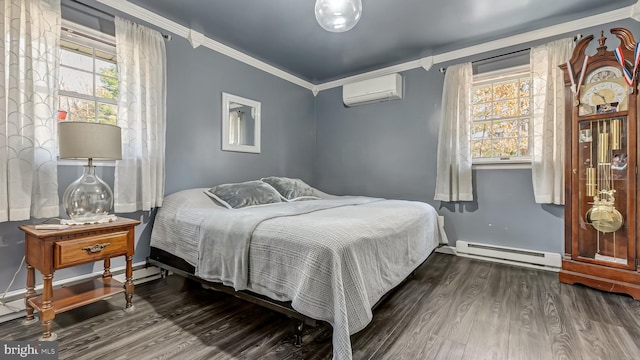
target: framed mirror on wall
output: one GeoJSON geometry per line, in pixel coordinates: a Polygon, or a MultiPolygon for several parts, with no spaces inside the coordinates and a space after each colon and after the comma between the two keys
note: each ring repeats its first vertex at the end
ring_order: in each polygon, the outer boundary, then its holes
{"type": "Polygon", "coordinates": [[[256,153],[261,153],[260,137],[261,131],[261,103],[257,101],[226,93],[222,92],[222,150],[229,151],[256,153]]]}

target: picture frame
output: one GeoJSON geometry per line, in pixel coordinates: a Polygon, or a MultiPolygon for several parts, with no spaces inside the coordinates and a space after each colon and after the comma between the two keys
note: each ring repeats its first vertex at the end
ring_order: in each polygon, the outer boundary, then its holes
{"type": "Polygon", "coordinates": [[[258,101],[223,92],[222,95],[222,112],[221,116],[222,130],[222,151],[228,151],[255,153],[261,153],[261,103],[258,101]]]}

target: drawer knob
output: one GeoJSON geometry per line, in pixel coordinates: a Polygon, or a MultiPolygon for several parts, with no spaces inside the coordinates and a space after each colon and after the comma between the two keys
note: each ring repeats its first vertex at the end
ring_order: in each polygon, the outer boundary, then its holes
{"type": "Polygon", "coordinates": [[[97,253],[101,251],[105,248],[111,244],[109,243],[103,243],[101,244],[96,244],[92,246],[83,247],[82,250],[85,250],[90,252],[91,253],[97,253]]]}

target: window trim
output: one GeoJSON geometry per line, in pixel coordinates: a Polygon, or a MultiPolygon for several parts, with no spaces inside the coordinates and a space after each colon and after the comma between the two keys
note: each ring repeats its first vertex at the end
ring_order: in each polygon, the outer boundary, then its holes
{"type": "MultiPolygon", "coordinates": [[[[90,74],[93,79],[93,95],[89,95],[72,91],[62,90],[58,90],[58,97],[69,97],[92,102],[95,104],[95,122],[98,118],[98,104],[102,103],[110,105],[117,105],[117,99],[110,99],[97,96],[97,89],[96,76],[101,76],[113,79],[118,78],[107,75],[103,75],[96,72],[96,59],[100,59],[95,53],[99,51],[117,56],[115,41],[115,37],[91,28],[63,19],[61,34],[61,38],[72,43],[76,43],[82,46],[87,46],[93,48],[93,53],[91,56],[93,59],[93,68],[91,71],[64,64],[60,64],[61,68],[69,69],[83,73],[90,74]]],[[[76,51],[72,49],[68,51],[86,55],[85,53],[76,51]]]]}
{"type": "MultiPolygon", "coordinates": [[[[532,159],[529,154],[528,156],[523,156],[511,158],[472,158],[472,169],[479,169],[483,170],[496,169],[531,169],[532,165],[532,159]]],[[[531,77],[531,71],[530,64],[525,64],[491,71],[473,75],[471,88],[486,83],[499,81],[503,78],[518,77],[520,73],[524,74],[528,73],[531,77]]],[[[531,146],[531,124],[530,122],[529,133],[529,146],[531,146]]],[[[533,89],[531,89],[531,106],[533,106],[533,89]]],[[[473,124],[473,119],[470,119],[470,124],[473,124]]],[[[470,102],[470,112],[472,107],[470,102]]],[[[471,113],[468,114],[471,118],[471,113]]]]}
{"type": "Polygon", "coordinates": [[[70,35],[78,36],[87,38],[98,42],[109,48],[116,48],[116,43],[115,36],[108,34],[102,32],[80,24],[72,22],[66,19],[62,19],[61,34],[62,38],[63,37],[70,35]]]}
{"type": "Polygon", "coordinates": [[[491,79],[495,79],[499,80],[501,77],[507,77],[516,76],[517,73],[531,73],[529,64],[524,65],[520,65],[491,71],[473,75],[473,80],[474,84],[483,82],[488,81],[491,79]]]}
{"type": "Polygon", "coordinates": [[[528,159],[523,158],[503,160],[497,160],[494,158],[489,159],[481,159],[484,161],[473,161],[472,165],[472,169],[482,170],[505,169],[532,169],[532,161],[529,157],[528,159]]]}
{"type": "MultiPolygon", "coordinates": [[[[78,38],[82,38],[89,39],[93,44],[94,49],[110,53],[116,54],[114,50],[116,48],[115,41],[115,36],[110,35],[102,32],[70,21],[66,19],[62,19],[61,38],[74,42],[78,42],[78,38]]],[[[100,102],[115,105],[117,105],[117,100],[107,99],[69,91],[65,91],[59,90],[59,96],[69,96],[85,100],[94,101],[98,98],[100,102]]],[[[60,159],[58,155],[57,166],[83,166],[87,164],[87,160],[73,159],[60,159]]],[[[103,167],[115,167],[117,161],[97,160],[92,162],[94,166],[103,167]]],[[[89,72],[83,69],[79,69],[65,65],[65,67],[79,71],[89,72]]],[[[91,74],[95,76],[95,69],[91,74]]]]}

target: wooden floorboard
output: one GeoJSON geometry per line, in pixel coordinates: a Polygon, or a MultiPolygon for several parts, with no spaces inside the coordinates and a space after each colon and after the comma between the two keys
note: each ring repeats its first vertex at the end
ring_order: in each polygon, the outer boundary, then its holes
{"type": "Polygon", "coordinates": [[[486,286],[481,294],[477,297],[478,304],[475,309],[473,324],[470,331],[469,339],[466,345],[463,360],[475,359],[508,359],[509,329],[512,308],[514,307],[513,294],[506,277],[510,274],[496,267],[490,267],[486,286]]]}
{"type": "MultiPolygon", "coordinates": [[[[640,356],[640,304],[627,296],[602,292],[578,285],[559,284],[556,273],[521,268],[434,253],[412,276],[375,309],[373,321],[363,330],[352,336],[353,358],[358,360],[411,359],[509,359],[561,359],[638,360],[640,356]]],[[[293,339],[294,321],[282,315],[229,295],[205,289],[193,282],[175,276],[136,286],[134,298],[135,312],[123,312],[124,296],[118,296],[57,315],[52,329],[58,335],[60,359],[86,360],[115,359],[182,359],[233,360],[237,359],[292,360],[328,360],[332,358],[331,327],[327,324],[304,328],[303,347],[295,347],[293,339]]],[[[40,324],[25,326],[17,319],[0,325],[0,340],[36,340],[40,334],[40,324]]]]}

